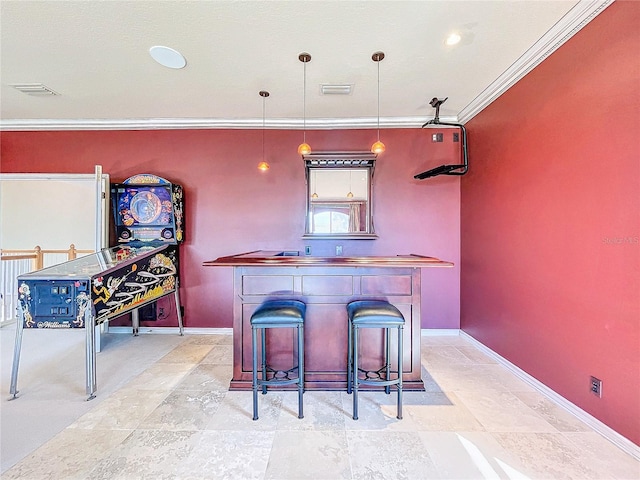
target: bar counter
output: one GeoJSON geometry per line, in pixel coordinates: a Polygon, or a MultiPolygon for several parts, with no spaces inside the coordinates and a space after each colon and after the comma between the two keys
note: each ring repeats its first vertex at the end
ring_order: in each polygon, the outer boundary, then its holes
{"type": "MultiPolygon", "coordinates": [[[[205,262],[203,266],[234,267],[233,374],[230,390],[251,389],[251,315],[260,304],[268,299],[283,298],[299,299],[307,304],[305,323],[305,390],[346,390],[347,352],[347,319],[346,304],[353,300],[366,299],[387,300],[398,308],[405,318],[403,383],[406,390],[424,390],[421,377],[420,342],[421,327],[420,314],[421,293],[420,280],[421,267],[452,267],[453,263],[426,256],[412,254],[391,256],[329,257],[304,256],[295,251],[253,251],[205,262]]],[[[291,367],[295,336],[290,328],[270,330],[267,344],[268,362],[275,368],[287,369],[291,367]]],[[[361,366],[366,369],[376,369],[380,367],[383,351],[383,338],[381,330],[364,331],[361,340],[361,366]]]]}

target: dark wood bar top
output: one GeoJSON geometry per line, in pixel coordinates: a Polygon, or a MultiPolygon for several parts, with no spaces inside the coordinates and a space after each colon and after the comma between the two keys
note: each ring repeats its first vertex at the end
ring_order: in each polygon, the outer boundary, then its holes
{"type": "Polygon", "coordinates": [[[414,254],[390,256],[337,256],[327,257],[299,255],[298,251],[272,251],[258,250],[229,256],[220,257],[214,260],[202,262],[204,266],[286,266],[351,267],[355,266],[378,267],[451,267],[455,264],[432,257],[414,254]]]}

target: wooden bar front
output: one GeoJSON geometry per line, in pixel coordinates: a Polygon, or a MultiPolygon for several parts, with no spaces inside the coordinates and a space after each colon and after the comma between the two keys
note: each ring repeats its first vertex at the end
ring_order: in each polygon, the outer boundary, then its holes
{"type": "MultiPolygon", "coordinates": [[[[280,252],[253,252],[222,258],[203,264],[207,266],[234,266],[234,319],[233,323],[234,351],[233,377],[230,386],[231,390],[251,389],[251,315],[260,304],[269,299],[284,298],[302,300],[307,306],[304,329],[305,347],[305,390],[346,390],[347,350],[347,321],[346,303],[361,299],[379,299],[388,301],[396,306],[405,317],[403,382],[406,390],[424,390],[421,375],[420,346],[421,325],[420,316],[421,291],[420,282],[420,267],[453,265],[433,258],[413,255],[401,257],[309,257],[276,255],[280,252]]],[[[268,363],[274,368],[285,370],[292,367],[294,362],[295,338],[294,329],[270,329],[267,334],[268,363]]],[[[361,351],[360,361],[362,368],[376,370],[381,366],[384,351],[382,330],[372,329],[362,332],[360,345],[361,351]]],[[[391,358],[397,355],[392,350],[391,358]]]]}

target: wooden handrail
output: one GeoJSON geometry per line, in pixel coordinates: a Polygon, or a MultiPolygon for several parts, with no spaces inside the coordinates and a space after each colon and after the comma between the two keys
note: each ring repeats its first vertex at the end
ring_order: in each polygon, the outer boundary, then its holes
{"type": "Polygon", "coordinates": [[[37,257],[38,256],[34,253],[35,254],[29,254],[9,255],[5,255],[3,254],[0,259],[4,261],[5,260],[18,260],[29,259],[33,259],[37,257]]]}
{"type": "MultiPolygon", "coordinates": [[[[5,261],[12,260],[17,260],[32,259],[32,271],[39,270],[43,268],[43,255],[41,250],[39,246],[34,247],[36,248],[30,250],[18,249],[3,249],[0,251],[1,255],[0,256],[1,260],[5,261]]],[[[58,253],[63,253],[67,251],[65,251],[58,253]]]]}
{"type": "Polygon", "coordinates": [[[44,254],[67,254],[67,260],[72,260],[76,258],[78,254],[87,253],[93,253],[93,250],[81,249],[76,249],[75,244],[70,244],[70,248],[65,250],[55,249],[48,249],[44,250],[39,246],[34,247],[34,249],[4,249],[0,250],[0,256],[1,260],[16,260],[33,259],[33,270],[39,270],[43,268],[44,264],[44,254]]]}

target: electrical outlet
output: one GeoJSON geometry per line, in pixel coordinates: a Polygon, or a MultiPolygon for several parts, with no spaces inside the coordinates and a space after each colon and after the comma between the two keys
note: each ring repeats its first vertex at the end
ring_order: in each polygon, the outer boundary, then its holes
{"type": "Polygon", "coordinates": [[[590,379],[590,388],[591,392],[601,398],[602,396],[602,381],[599,379],[595,377],[591,376],[590,379]]]}
{"type": "Polygon", "coordinates": [[[432,142],[436,142],[438,143],[443,142],[443,133],[433,133],[432,136],[432,142]]]}
{"type": "Polygon", "coordinates": [[[343,253],[343,249],[342,245],[337,245],[335,251],[336,256],[341,256],[343,253]]]}
{"type": "Polygon", "coordinates": [[[305,246],[305,255],[311,255],[311,246],[305,246]]]}

